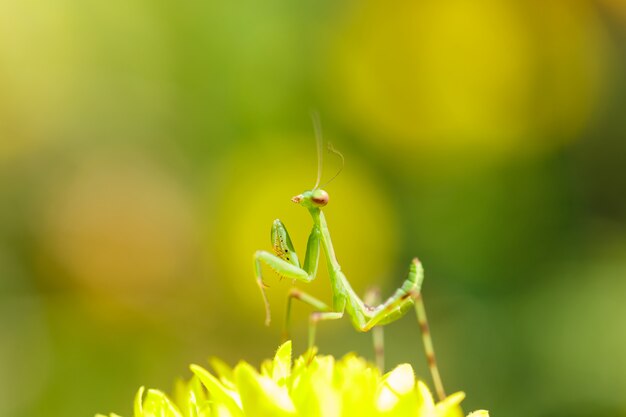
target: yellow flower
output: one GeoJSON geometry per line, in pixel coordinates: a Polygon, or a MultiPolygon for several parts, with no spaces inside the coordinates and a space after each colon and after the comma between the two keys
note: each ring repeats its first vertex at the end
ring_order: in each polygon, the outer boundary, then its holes
{"type": "MultiPolygon", "coordinates": [[[[376,367],[352,353],[337,361],[331,356],[316,355],[314,351],[309,351],[292,362],[291,342],[285,342],[278,350],[273,360],[266,360],[258,371],[247,363],[241,362],[232,369],[218,359],[210,360],[217,377],[199,365],[191,365],[193,376],[188,382],[178,382],[173,400],[158,390],[140,388],[135,398],[134,417],[275,417],[287,416],[310,417],[345,417],[349,416],[370,417],[394,416],[401,417],[463,417],[460,404],[465,395],[461,391],[451,395],[436,404],[428,388],[422,381],[416,380],[411,366],[407,364],[400,365],[390,372],[382,375],[376,367]]],[[[482,410],[471,413],[468,417],[488,417],[488,412],[482,410]]]]}

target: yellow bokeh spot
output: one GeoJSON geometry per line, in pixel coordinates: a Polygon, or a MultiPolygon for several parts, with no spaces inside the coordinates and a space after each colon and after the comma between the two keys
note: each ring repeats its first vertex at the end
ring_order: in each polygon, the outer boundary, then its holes
{"type": "Polygon", "coordinates": [[[400,157],[407,157],[419,151],[434,155],[491,155],[497,157],[514,153],[549,149],[578,132],[585,126],[597,101],[603,61],[603,39],[597,18],[588,3],[565,1],[529,3],[497,0],[399,1],[384,2],[369,0],[349,12],[332,39],[333,60],[329,69],[330,91],[335,93],[334,102],[345,121],[367,139],[400,157]]]}

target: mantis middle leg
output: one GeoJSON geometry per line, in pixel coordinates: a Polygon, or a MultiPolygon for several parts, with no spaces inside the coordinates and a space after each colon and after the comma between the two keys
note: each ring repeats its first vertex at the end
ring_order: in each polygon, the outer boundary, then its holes
{"type": "Polygon", "coordinates": [[[289,333],[291,310],[291,303],[293,299],[299,300],[317,310],[310,314],[309,323],[309,332],[308,347],[312,348],[315,343],[316,328],[319,321],[326,320],[341,319],[345,313],[341,312],[334,312],[328,305],[314,297],[296,288],[291,288],[288,294],[287,309],[285,319],[285,323],[283,333],[283,339],[288,338],[289,333]]]}
{"type": "Polygon", "coordinates": [[[324,312],[328,312],[332,310],[328,305],[314,297],[294,287],[289,290],[287,297],[287,305],[284,324],[282,335],[283,342],[289,339],[290,333],[292,299],[296,299],[312,307],[317,311],[324,312]]]}

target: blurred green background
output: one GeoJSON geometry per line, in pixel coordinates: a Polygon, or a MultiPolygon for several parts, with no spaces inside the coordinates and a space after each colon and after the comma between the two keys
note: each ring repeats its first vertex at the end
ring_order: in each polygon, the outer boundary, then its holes
{"type": "MultiPolygon", "coordinates": [[[[310,109],[319,110],[326,138],[346,155],[345,171],[326,187],[331,197],[326,213],[341,265],[359,294],[375,283],[388,295],[404,280],[410,259],[418,255],[426,267],[424,294],[446,389],[467,391],[466,409],[488,408],[494,416],[588,417],[626,417],[626,3],[622,0],[580,0],[258,1],[0,0],[0,416],[75,416],[114,411],[130,416],[132,397],[140,384],[168,390],[175,376],[188,377],[187,365],[216,354],[231,363],[244,359],[256,364],[277,348],[289,284],[266,270],[274,321],[269,329],[263,325],[263,305],[253,277],[252,252],[270,248],[269,231],[274,217],[285,221],[301,257],[311,222],[307,212],[288,200],[314,184],[317,164],[310,109]]],[[[409,362],[430,382],[414,316],[386,327],[387,365],[409,362]]],[[[347,320],[321,325],[318,340],[321,352],[341,355],[352,350],[373,360],[370,334],[356,334],[347,320]]],[[[297,305],[293,336],[296,354],[305,350],[307,307],[297,305]]],[[[308,291],[329,300],[325,267],[308,291]]],[[[325,179],[336,173],[341,163],[331,155],[325,158],[325,179]]]]}

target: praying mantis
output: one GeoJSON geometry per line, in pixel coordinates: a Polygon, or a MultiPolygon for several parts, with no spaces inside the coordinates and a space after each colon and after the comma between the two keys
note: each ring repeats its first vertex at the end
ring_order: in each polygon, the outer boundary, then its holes
{"type": "MultiPolygon", "coordinates": [[[[318,177],[314,187],[291,198],[292,202],[298,204],[307,209],[313,219],[313,226],[308,238],[303,265],[301,264],[286,228],[279,219],[274,220],[271,230],[271,240],[274,254],[264,250],[259,250],[254,253],[254,267],[257,283],[261,291],[266,313],[266,325],[270,324],[270,307],[265,290],[267,287],[263,280],[262,271],[262,263],[266,264],[280,276],[309,284],[316,277],[320,255],[320,247],[323,248],[330,279],[332,294],[332,301],[330,305],[294,287],[289,290],[284,331],[285,337],[288,333],[291,311],[291,303],[293,299],[299,300],[313,308],[309,322],[309,347],[313,347],[317,325],[320,321],[341,319],[347,313],[356,331],[365,332],[374,329],[374,342],[378,365],[382,369],[383,357],[382,326],[395,321],[406,314],[411,307],[415,308],[429,368],[438,397],[442,400],[446,398],[438,368],[421,293],[424,272],[421,262],[415,257],[410,263],[408,277],[398,289],[385,301],[377,305],[368,305],[355,293],[337,261],[328,226],[322,208],[329,203],[329,194],[319,186],[322,171],[321,130],[318,115],[313,114],[318,153],[318,177]]],[[[338,152],[330,148],[334,152],[343,158],[338,152]]]]}

